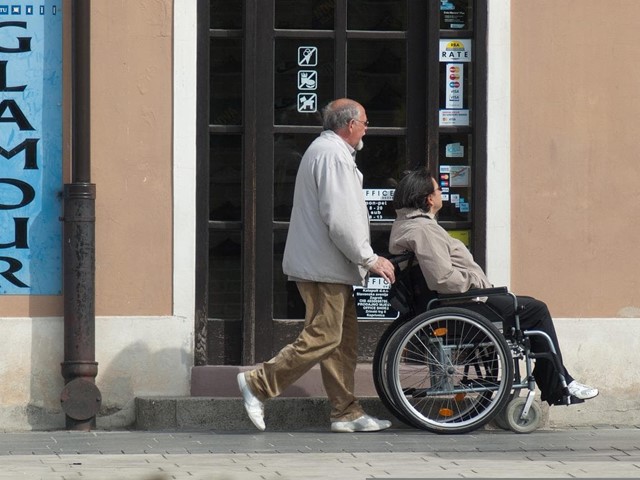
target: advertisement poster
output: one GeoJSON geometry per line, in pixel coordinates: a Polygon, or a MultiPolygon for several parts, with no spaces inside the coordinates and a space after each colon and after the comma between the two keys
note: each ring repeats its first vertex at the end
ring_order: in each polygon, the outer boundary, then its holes
{"type": "Polygon", "coordinates": [[[62,0],[6,0],[0,4],[0,295],[59,295],[62,289],[62,189],[62,0]]]}
{"type": "Polygon", "coordinates": [[[387,281],[379,277],[369,277],[366,287],[354,287],[354,295],[356,303],[357,317],[362,320],[368,319],[389,320],[393,320],[399,317],[399,313],[391,307],[388,301],[388,297],[390,285],[387,281]]]}
{"type": "Polygon", "coordinates": [[[467,23],[467,6],[468,0],[440,0],[440,28],[443,29],[459,30],[468,28],[467,23]]]}
{"type": "Polygon", "coordinates": [[[395,189],[364,189],[363,192],[368,210],[369,214],[369,218],[371,222],[382,221],[391,221],[395,219],[395,211],[393,207],[393,198],[395,189]]]}
{"type": "Polygon", "coordinates": [[[472,62],[472,39],[441,39],[439,44],[440,62],[472,62]]]}

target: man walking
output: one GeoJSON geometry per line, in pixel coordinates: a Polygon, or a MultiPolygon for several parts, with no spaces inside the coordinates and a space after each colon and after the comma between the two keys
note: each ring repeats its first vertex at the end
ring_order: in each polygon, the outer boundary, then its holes
{"type": "Polygon", "coordinates": [[[323,132],[309,147],[303,157],[297,173],[290,226],[284,253],[283,269],[290,281],[295,281],[306,308],[304,329],[293,343],[286,346],[273,358],[258,368],[237,376],[247,414],[258,429],[265,430],[263,401],[277,396],[316,364],[320,364],[323,382],[331,407],[331,430],[335,432],[378,431],[389,427],[391,422],[366,415],[354,394],[354,378],[357,360],[357,319],[352,285],[363,285],[369,272],[377,274],[391,283],[395,281],[393,265],[386,259],[375,254],[370,246],[368,213],[362,191],[362,175],[355,164],[355,153],[362,148],[368,124],[364,107],[351,99],[342,98],[331,102],[323,109],[323,132]]]}

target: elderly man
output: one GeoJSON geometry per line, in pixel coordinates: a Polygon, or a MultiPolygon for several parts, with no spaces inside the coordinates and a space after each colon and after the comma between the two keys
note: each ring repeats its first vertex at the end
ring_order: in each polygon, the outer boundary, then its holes
{"type": "Polygon", "coordinates": [[[368,213],[362,192],[362,175],[355,163],[356,152],[362,148],[368,122],[364,107],[355,101],[345,98],[331,101],[323,111],[323,132],[308,148],[301,161],[296,179],[292,215],[284,254],[283,269],[290,281],[295,281],[306,307],[305,326],[295,341],[285,347],[273,358],[258,368],[238,375],[238,383],[244,399],[245,408],[254,425],[261,430],[265,430],[263,402],[278,395],[316,364],[320,364],[323,382],[331,407],[331,431],[336,432],[376,431],[388,428],[392,423],[366,415],[354,394],[354,380],[357,358],[357,319],[352,285],[363,285],[369,272],[377,274],[390,282],[394,281],[394,267],[388,260],[375,254],[370,246],[368,213]]]}

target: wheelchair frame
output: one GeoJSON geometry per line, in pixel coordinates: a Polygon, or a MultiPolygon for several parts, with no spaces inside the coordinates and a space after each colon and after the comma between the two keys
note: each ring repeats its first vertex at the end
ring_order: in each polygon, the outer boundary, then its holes
{"type": "MultiPolygon", "coordinates": [[[[563,404],[570,405],[571,399],[558,356],[550,337],[544,332],[537,330],[521,330],[517,296],[504,287],[484,289],[474,289],[464,293],[442,295],[431,291],[423,292],[432,296],[423,312],[415,312],[415,302],[408,298],[401,298],[407,311],[391,324],[382,336],[377,346],[373,361],[374,381],[377,392],[384,404],[396,417],[409,425],[436,433],[467,433],[483,426],[492,420],[497,426],[520,433],[529,433],[538,427],[542,419],[541,408],[535,400],[536,390],[532,363],[535,358],[546,358],[555,363],[563,390],[563,404]],[[510,295],[514,305],[513,327],[506,334],[501,329],[506,320],[493,311],[493,319],[483,314],[483,299],[498,295],[510,295]],[[535,353],[530,350],[530,339],[533,335],[543,337],[549,346],[548,352],[535,353]],[[525,398],[519,396],[525,388],[528,392],[525,398]],[[520,373],[523,362],[525,374],[520,373]]],[[[397,281],[409,282],[410,275],[402,275],[404,270],[413,266],[413,252],[389,257],[396,269],[397,281]]],[[[415,285],[404,285],[417,296],[415,285]]],[[[396,301],[396,309],[402,310],[396,301]]]]}

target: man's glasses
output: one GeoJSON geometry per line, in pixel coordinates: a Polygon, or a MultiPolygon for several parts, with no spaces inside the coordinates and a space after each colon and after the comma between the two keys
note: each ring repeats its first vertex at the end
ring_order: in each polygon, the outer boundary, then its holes
{"type": "Polygon", "coordinates": [[[368,120],[364,121],[363,121],[353,118],[352,120],[363,124],[366,128],[367,127],[369,126],[369,122],[368,120]]]}

